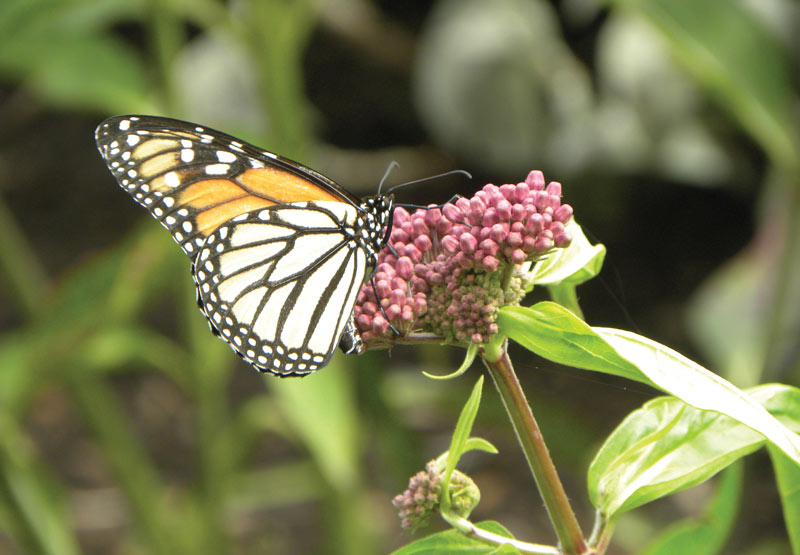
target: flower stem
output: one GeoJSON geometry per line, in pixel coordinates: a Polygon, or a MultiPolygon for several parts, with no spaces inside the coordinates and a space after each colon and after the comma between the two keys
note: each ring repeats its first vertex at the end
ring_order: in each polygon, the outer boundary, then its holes
{"type": "Polygon", "coordinates": [[[590,552],[547,449],[540,430],[525,396],[504,345],[500,348],[484,353],[483,360],[499,392],[539,489],[561,545],[563,552],[567,554],[581,554],[590,552]]]}

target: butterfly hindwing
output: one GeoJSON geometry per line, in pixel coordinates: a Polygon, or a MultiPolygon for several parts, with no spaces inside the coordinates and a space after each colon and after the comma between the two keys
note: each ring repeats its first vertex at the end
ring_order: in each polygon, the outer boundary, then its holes
{"type": "Polygon", "coordinates": [[[282,375],[307,374],[328,363],[349,321],[358,291],[371,269],[365,250],[352,240],[359,215],[357,208],[338,202],[311,202],[276,206],[243,215],[221,226],[211,234],[198,254],[194,269],[201,307],[216,332],[248,362],[260,370],[282,375]]]}

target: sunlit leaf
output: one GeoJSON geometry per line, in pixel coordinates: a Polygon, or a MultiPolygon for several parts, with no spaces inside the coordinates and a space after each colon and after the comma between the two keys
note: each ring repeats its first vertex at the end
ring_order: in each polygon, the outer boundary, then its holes
{"type": "MultiPolygon", "coordinates": [[[[498,548],[470,538],[456,530],[452,529],[430,535],[412,542],[394,552],[393,555],[414,555],[435,554],[474,555],[495,553],[498,548]]],[[[486,521],[475,525],[485,530],[504,537],[513,538],[510,532],[498,522],[486,521]]]]}
{"type": "MultiPolygon", "coordinates": [[[[613,517],[642,504],[703,482],[736,460],[761,447],[765,441],[764,436],[734,419],[717,412],[696,409],[673,397],[660,397],[647,403],[640,409],[630,414],[605,442],[592,463],[589,472],[589,491],[593,504],[605,514],[613,517]]],[[[800,430],[800,389],[770,383],[747,391],[748,396],[793,429],[800,430]]]]}
{"type": "Polygon", "coordinates": [[[560,364],[622,376],[656,387],[679,398],[695,408],[716,411],[731,417],[762,434],[800,465],[800,436],[790,431],[750,397],[728,382],[673,350],[634,333],[607,328],[592,328],[560,305],[543,301],[532,307],[503,307],[498,318],[501,332],[537,354],[560,364]]]}

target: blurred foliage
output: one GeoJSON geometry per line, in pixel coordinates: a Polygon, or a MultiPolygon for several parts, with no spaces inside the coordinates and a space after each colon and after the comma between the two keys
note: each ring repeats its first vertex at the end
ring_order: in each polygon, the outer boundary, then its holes
{"type": "MultiPolygon", "coordinates": [[[[532,165],[564,183],[565,194],[583,224],[601,236],[624,283],[624,303],[648,334],[701,354],[706,365],[742,388],[769,380],[800,383],[800,158],[797,133],[800,8],[791,0],[765,2],[665,0],[586,1],[482,0],[399,3],[341,0],[322,2],[270,0],[4,0],[0,5],[0,323],[0,549],[34,553],[384,552],[409,540],[395,531],[390,501],[422,463],[445,448],[470,381],[430,382],[418,369],[444,374],[454,369],[449,353],[436,348],[337,359],[324,373],[294,382],[262,379],[244,369],[224,344],[212,338],[194,303],[187,261],[150,219],[119,239],[136,208],[122,194],[103,196],[115,185],[92,150],[91,130],[105,115],[152,113],[203,122],[319,168],[357,191],[370,191],[392,157],[404,164],[398,179],[460,166],[489,181],[519,180],[532,165]],[[78,204],[84,212],[61,216],[74,228],[61,228],[47,219],[78,204]],[[82,135],[71,135],[67,118],[80,118],[82,135]],[[95,166],[69,165],[84,158],[95,166]]],[[[707,544],[767,553],[788,550],[777,500],[751,497],[759,467],[741,477],[732,472],[702,501],[681,496],[623,517],[616,534],[619,553],[640,551],[667,523],[682,520],[654,541],[651,552],[710,536],[707,544]],[[733,517],[724,504],[759,506],[733,517]],[[725,521],[715,528],[701,526],[712,513],[725,521]]],[[[614,381],[587,381],[522,355],[517,365],[572,499],[586,499],[584,476],[595,446],[649,394],[614,381]]],[[[518,537],[549,537],[544,515],[498,400],[487,391],[477,429],[499,447],[500,458],[464,457],[484,496],[477,513],[503,522],[518,537]]],[[[589,321],[614,322],[619,308],[592,299],[610,296],[586,284],[581,300],[589,321]]],[[[453,190],[420,191],[419,203],[442,202],[453,190]]],[[[592,518],[585,503],[581,523],[592,518]]]]}

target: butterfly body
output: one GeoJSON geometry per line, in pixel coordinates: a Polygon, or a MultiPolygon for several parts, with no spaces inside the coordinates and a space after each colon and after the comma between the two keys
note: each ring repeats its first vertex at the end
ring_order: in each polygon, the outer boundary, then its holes
{"type": "Polygon", "coordinates": [[[197,287],[198,303],[213,331],[255,368],[282,376],[307,374],[327,365],[338,343],[347,352],[361,350],[360,340],[352,321],[352,311],[360,286],[373,275],[378,253],[385,245],[391,230],[392,196],[378,196],[361,200],[318,172],[214,130],[178,120],[145,116],[119,116],[104,121],[95,132],[99,151],[122,188],[166,227],[193,263],[192,274],[197,287]]]}

